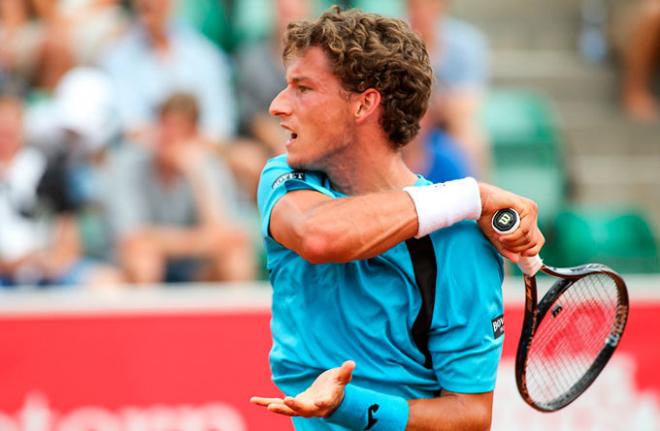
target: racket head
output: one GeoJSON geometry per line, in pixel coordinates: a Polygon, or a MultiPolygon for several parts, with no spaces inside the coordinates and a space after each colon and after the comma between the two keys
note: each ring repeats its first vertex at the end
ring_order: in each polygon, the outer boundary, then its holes
{"type": "Polygon", "coordinates": [[[606,365],[618,345],[626,325],[629,309],[627,289],[624,280],[615,272],[606,266],[598,264],[590,264],[577,267],[561,269],[548,267],[543,267],[544,272],[559,278],[544,296],[533,313],[534,318],[524,321],[516,358],[516,380],[520,394],[527,404],[538,410],[546,412],[556,411],[569,405],[591,385],[606,365]]]}

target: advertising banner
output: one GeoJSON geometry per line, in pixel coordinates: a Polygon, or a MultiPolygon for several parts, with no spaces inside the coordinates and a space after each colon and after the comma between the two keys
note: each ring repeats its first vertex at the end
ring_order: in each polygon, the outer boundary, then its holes
{"type": "MultiPolygon", "coordinates": [[[[168,301],[109,301],[72,306],[65,301],[38,305],[0,306],[0,431],[287,431],[292,429],[288,419],[274,415],[248,402],[251,395],[280,395],[270,380],[267,356],[271,346],[267,290],[259,289],[240,296],[251,307],[237,306],[234,296],[201,294],[194,297],[201,299],[181,305],[177,297],[168,301]]],[[[660,328],[660,299],[633,301],[630,322],[619,349],[599,379],[581,398],[561,412],[550,414],[539,413],[524,404],[517,393],[513,373],[513,359],[522,318],[521,303],[507,304],[505,316],[505,346],[495,398],[493,429],[503,431],[619,430],[660,431],[660,343],[657,332],[660,328]]]]}

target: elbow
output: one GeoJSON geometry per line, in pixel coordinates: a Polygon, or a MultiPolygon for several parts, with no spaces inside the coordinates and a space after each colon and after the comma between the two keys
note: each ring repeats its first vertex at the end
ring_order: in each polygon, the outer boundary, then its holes
{"type": "Polygon", "coordinates": [[[304,259],[313,264],[331,263],[331,245],[325,235],[316,233],[314,234],[306,234],[301,238],[300,247],[298,252],[304,259]]]}
{"type": "Polygon", "coordinates": [[[309,262],[313,264],[336,263],[340,261],[338,258],[339,252],[339,240],[338,236],[314,223],[308,223],[300,229],[299,238],[299,247],[297,251],[299,255],[309,262]]]}

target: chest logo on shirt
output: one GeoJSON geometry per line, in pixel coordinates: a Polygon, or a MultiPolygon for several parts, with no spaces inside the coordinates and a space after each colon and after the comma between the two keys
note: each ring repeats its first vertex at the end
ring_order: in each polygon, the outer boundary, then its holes
{"type": "Polygon", "coordinates": [[[273,182],[272,187],[274,189],[278,187],[288,180],[296,180],[305,181],[305,173],[303,172],[294,172],[296,171],[292,172],[286,173],[280,176],[273,182]]]}
{"type": "Polygon", "coordinates": [[[378,421],[379,420],[374,417],[375,413],[379,410],[379,406],[378,404],[374,404],[369,407],[368,412],[368,423],[366,427],[365,426],[364,431],[367,431],[373,428],[378,421]]]}
{"type": "Polygon", "coordinates": [[[494,338],[496,339],[501,336],[504,335],[504,319],[503,315],[492,320],[492,324],[493,334],[494,338]]]}

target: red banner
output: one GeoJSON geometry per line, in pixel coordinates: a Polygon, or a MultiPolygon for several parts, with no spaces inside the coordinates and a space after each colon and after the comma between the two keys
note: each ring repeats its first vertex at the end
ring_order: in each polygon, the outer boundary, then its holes
{"type": "MultiPolygon", "coordinates": [[[[0,431],[291,431],[290,421],[248,404],[249,396],[278,394],[271,381],[266,358],[270,347],[269,316],[267,309],[243,312],[204,309],[197,311],[130,311],[100,315],[73,313],[0,315],[0,431]]],[[[523,430],[641,430],[656,431],[660,429],[660,345],[657,332],[660,327],[660,302],[633,302],[630,322],[619,349],[599,380],[575,403],[558,413],[541,414],[526,406],[517,394],[513,374],[513,358],[522,315],[519,307],[508,307],[505,314],[506,340],[495,403],[493,429],[504,431],[523,430]]]]}

